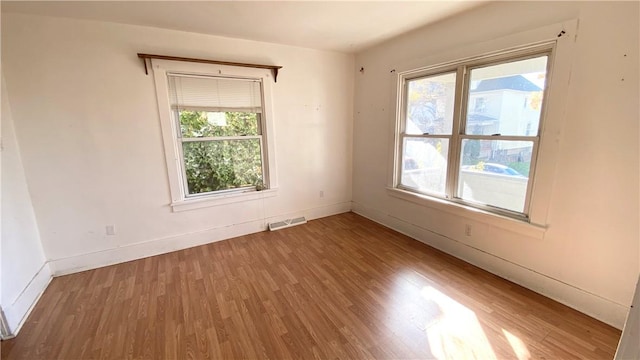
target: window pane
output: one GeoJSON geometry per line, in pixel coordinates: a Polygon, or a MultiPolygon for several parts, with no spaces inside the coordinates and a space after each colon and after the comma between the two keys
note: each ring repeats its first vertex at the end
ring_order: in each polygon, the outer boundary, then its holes
{"type": "Polygon", "coordinates": [[[260,114],[244,112],[221,112],[193,111],[183,110],[179,112],[181,133],[184,138],[230,136],[260,135],[260,126],[259,124],[260,114]]]}
{"type": "Polygon", "coordinates": [[[466,123],[466,134],[483,135],[499,134],[504,135],[537,136],[542,105],[543,91],[546,79],[547,55],[539,57],[495,65],[471,70],[466,123]]]}
{"type": "Polygon", "coordinates": [[[445,193],[449,139],[443,138],[405,138],[403,146],[401,184],[408,187],[414,188],[422,192],[441,194],[445,193]]]}
{"type": "Polygon", "coordinates": [[[533,142],[527,141],[472,140],[468,139],[462,139],[462,147],[461,166],[459,174],[458,189],[458,197],[462,199],[493,206],[518,212],[523,212],[525,204],[533,146],[533,142]]]}
{"type": "Polygon", "coordinates": [[[240,140],[196,141],[183,143],[183,151],[188,190],[188,194],[195,194],[242,187],[262,185],[263,181],[260,140],[256,139],[240,140]]]}
{"type": "Polygon", "coordinates": [[[406,117],[406,127],[405,132],[408,134],[451,134],[452,130],[456,75],[455,73],[441,75],[411,80],[408,81],[408,85],[406,97],[407,101],[406,117]]]}

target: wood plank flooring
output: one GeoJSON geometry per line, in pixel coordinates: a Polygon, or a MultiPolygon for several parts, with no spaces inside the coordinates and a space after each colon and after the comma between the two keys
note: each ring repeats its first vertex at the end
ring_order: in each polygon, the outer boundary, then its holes
{"type": "Polygon", "coordinates": [[[264,232],[126,263],[56,278],[52,281],[16,339],[2,342],[2,359],[188,359],[331,358],[370,359],[427,358],[450,359],[609,359],[613,357],[620,331],[549,299],[500,278],[352,213],[312,221],[307,224],[274,232],[264,232]]]}

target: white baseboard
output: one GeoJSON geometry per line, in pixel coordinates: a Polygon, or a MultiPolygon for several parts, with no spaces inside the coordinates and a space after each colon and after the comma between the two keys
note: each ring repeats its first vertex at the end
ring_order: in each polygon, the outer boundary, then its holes
{"type": "Polygon", "coordinates": [[[208,229],[200,231],[141,242],[121,247],[64,258],[50,261],[54,276],[59,276],[97,268],[116,264],[184,249],[266,230],[268,222],[279,221],[293,217],[304,216],[309,220],[351,211],[351,201],[326,206],[318,207],[246,222],[208,229]]]}
{"type": "Polygon", "coordinates": [[[623,327],[629,308],[540,273],[465,244],[458,241],[430,231],[378,210],[353,202],[352,211],[358,214],[417,240],[508,280],[541,294],[619,329],[623,327]]]}
{"type": "Polygon", "coordinates": [[[2,338],[7,339],[16,336],[33,308],[52,279],[52,273],[48,263],[44,263],[40,269],[13,303],[3,309],[10,334],[2,338]]]}

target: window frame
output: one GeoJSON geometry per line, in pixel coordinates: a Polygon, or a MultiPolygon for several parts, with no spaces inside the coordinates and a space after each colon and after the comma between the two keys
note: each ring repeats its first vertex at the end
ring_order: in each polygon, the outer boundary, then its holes
{"type": "Polygon", "coordinates": [[[526,222],[531,222],[530,214],[540,145],[544,129],[549,91],[556,50],[557,41],[544,41],[531,45],[518,47],[474,57],[457,60],[440,65],[398,72],[397,79],[397,87],[396,136],[394,148],[394,167],[392,181],[392,187],[403,192],[413,193],[428,199],[435,199],[477,209],[487,213],[526,222]],[[474,135],[466,134],[466,127],[470,89],[470,74],[473,69],[496,65],[533,58],[547,55],[546,76],[537,135],[533,136],[483,135],[474,135]],[[407,137],[406,133],[408,86],[410,81],[423,78],[443,75],[452,73],[456,74],[452,130],[451,135],[436,134],[408,135],[417,138],[442,138],[449,137],[445,191],[443,195],[422,191],[402,184],[404,142],[407,137]],[[482,203],[462,199],[459,190],[459,178],[463,139],[504,141],[533,141],[532,156],[523,212],[517,212],[482,203]]]}
{"type": "MultiPolygon", "coordinates": [[[[194,198],[204,196],[209,196],[227,193],[256,190],[256,186],[246,186],[235,188],[200,193],[190,194],[188,186],[184,154],[184,142],[208,142],[259,139],[261,154],[261,167],[264,187],[268,188],[268,164],[264,161],[263,156],[267,151],[263,140],[265,131],[262,119],[265,105],[261,105],[261,112],[257,114],[257,118],[259,134],[257,135],[204,137],[186,138],[182,135],[180,119],[180,107],[171,108],[171,113],[176,131],[178,145],[177,147],[181,161],[177,164],[181,169],[180,174],[185,198],[194,198]]],[[[264,104],[264,88],[262,79],[257,79],[249,77],[225,76],[208,76],[174,72],[167,72],[166,76],[181,77],[179,76],[190,77],[220,79],[232,79],[240,81],[258,81],[260,88],[261,100],[261,104],[264,104]]],[[[207,111],[212,109],[202,105],[199,110],[202,111],[207,111]]],[[[194,111],[198,111],[197,106],[185,108],[194,111]]]]}
{"type": "MultiPolygon", "coordinates": [[[[274,128],[272,110],[272,75],[268,69],[258,69],[224,65],[193,63],[171,60],[151,59],[151,66],[153,73],[164,147],[171,198],[170,205],[173,211],[180,211],[266,198],[277,195],[277,183],[275,157],[274,128]],[[173,109],[170,103],[170,96],[168,82],[168,76],[177,76],[224,78],[259,81],[261,85],[262,105],[262,112],[259,116],[259,126],[261,134],[256,136],[241,136],[239,140],[247,140],[254,137],[260,139],[263,177],[263,187],[258,190],[255,186],[221,190],[195,194],[189,194],[182,146],[183,140],[180,128],[178,109],[173,109]]],[[[199,141],[233,140],[234,136],[229,137],[218,137],[194,138],[199,141]]]]}

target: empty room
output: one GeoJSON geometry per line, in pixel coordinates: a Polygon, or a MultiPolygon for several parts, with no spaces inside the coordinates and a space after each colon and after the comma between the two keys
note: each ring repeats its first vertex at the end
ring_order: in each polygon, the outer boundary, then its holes
{"type": "Polygon", "coordinates": [[[519,359],[640,359],[640,58],[640,2],[603,1],[2,1],[1,7],[1,127],[0,358],[5,359],[519,359]]]}

